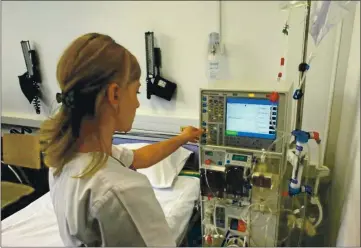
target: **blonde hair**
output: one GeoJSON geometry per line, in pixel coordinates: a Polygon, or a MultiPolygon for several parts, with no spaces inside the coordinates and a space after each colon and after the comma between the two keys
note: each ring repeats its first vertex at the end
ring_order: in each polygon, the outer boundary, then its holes
{"type": "MultiPolygon", "coordinates": [[[[81,121],[85,118],[95,119],[98,116],[100,104],[104,98],[107,87],[110,82],[116,82],[122,87],[140,79],[140,67],[135,57],[126,49],[117,43],[110,37],[106,35],[95,33],[90,33],[82,36],[73,41],[63,54],[58,63],[57,68],[57,80],[63,95],[73,91],[78,92],[74,96],[82,99],[74,99],[78,106],[71,108],[63,104],[56,115],[43,122],[40,131],[40,138],[41,146],[44,156],[44,161],[47,166],[55,168],[54,176],[60,174],[65,164],[71,161],[77,155],[77,141],[80,130],[81,121]]],[[[108,158],[107,154],[100,152],[94,152],[90,163],[78,177],[90,176],[103,167],[108,158]]],[[[104,147],[98,133],[97,136],[101,147],[104,147]]]]}

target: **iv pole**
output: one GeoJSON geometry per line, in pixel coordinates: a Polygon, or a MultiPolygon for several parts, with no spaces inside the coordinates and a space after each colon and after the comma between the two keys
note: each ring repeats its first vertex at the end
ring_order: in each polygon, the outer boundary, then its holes
{"type": "MultiPolygon", "coordinates": [[[[302,84],[300,89],[299,89],[302,94],[301,98],[297,99],[297,106],[295,132],[299,132],[299,134],[295,134],[301,136],[305,133],[302,129],[302,123],[304,107],[304,99],[306,80],[306,70],[300,68],[299,79],[299,84],[303,83],[302,84]]],[[[307,0],[306,13],[305,23],[304,28],[304,34],[302,54],[302,64],[307,64],[307,54],[308,42],[310,23],[311,15],[310,17],[311,7],[311,0],[307,0]]],[[[324,166],[318,165],[317,169],[316,189],[316,193],[317,195],[318,184],[319,178],[329,175],[329,169],[324,166]]],[[[318,205],[320,212],[320,216],[316,226],[322,221],[322,207],[318,197],[312,192],[311,203],[313,205],[318,205]]],[[[307,139],[315,139],[318,144],[320,141],[317,132],[317,138],[315,135],[316,132],[307,132],[309,136],[307,139]]],[[[302,230],[298,239],[298,246],[300,246],[301,240],[304,235],[305,225],[305,221],[303,221],[302,226],[302,230]]],[[[305,214],[307,207],[307,201],[304,197],[304,211],[303,219],[305,218],[305,214]]],[[[300,173],[298,172],[300,165],[298,161],[295,169],[296,169],[296,174],[300,173]]],[[[291,184],[295,184],[293,181],[290,185],[289,192],[292,192],[292,188],[296,188],[291,184]]],[[[310,186],[304,185],[306,193],[310,193],[308,189],[306,189],[310,186]]],[[[298,142],[296,144],[296,151],[298,146],[303,145],[298,142]]],[[[299,176],[296,178],[300,179],[299,176]]],[[[295,136],[296,140],[298,138],[295,136]]],[[[293,206],[294,201],[292,201],[293,206]]],[[[301,176],[302,178],[302,171],[301,176]]]]}
{"type": "MultiPolygon", "coordinates": [[[[304,29],[304,36],[302,54],[302,63],[307,63],[307,54],[309,31],[310,21],[311,1],[312,0],[307,0],[306,13],[306,17],[304,29]]],[[[303,95],[297,102],[296,119],[296,129],[301,131],[303,115],[304,103],[304,96],[305,92],[306,78],[304,78],[304,81],[300,89],[303,95]]],[[[299,78],[299,83],[301,83],[302,78],[305,72],[300,71],[299,78]]]]}

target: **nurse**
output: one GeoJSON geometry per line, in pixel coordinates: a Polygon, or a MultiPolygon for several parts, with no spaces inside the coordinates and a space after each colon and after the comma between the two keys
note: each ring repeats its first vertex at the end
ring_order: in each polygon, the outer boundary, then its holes
{"type": "Polygon", "coordinates": [[[124,148],[118,149],[112,146],[112,136],[115,131],[127,132],[131,130],[136,111],[139,106],[137,96],[140,86],[139,80],[141,72],[137,60],[131,53],[108,36],[96,33],[89,33],[78,38],[66,49],[57,65],[57,80],[62,93],[58,96],[63,104],[55,116],[43,122],[40,133],[40,137],[45,163],[49,168],[49,177],[50,191],[61,237],[65,246],[172,246],[176,245],[160,205],[155,197],[154,192],[147,178],[134,170],[151,166],[165,158],[188,142],[196,142],[201,134],[202,130],[192,127],[186,128],[179,136],[132,151],[124,148]]]}

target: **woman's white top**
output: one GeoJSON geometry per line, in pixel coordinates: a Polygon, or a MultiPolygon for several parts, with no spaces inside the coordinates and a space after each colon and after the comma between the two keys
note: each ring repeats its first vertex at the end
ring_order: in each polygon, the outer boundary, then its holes
{"type": "Polygon", "coordinates": [[[131,169],[133,160],[133,151],[123,148],[113,148],[113,157],[109,157],[106,165],[90,178],[78,179],[72,177],[80,174],[91,160],[91,154],[79,154],[72,161],[65,165],[63,171],[59,176],[53,177],[52,170],[49,170],[49,182],[52,201],[57,218],[60,234],[65,246],[101,246],[105,247],[124,246],[176,246],[175,242],[162,210],[147,177],[131,169]]]}

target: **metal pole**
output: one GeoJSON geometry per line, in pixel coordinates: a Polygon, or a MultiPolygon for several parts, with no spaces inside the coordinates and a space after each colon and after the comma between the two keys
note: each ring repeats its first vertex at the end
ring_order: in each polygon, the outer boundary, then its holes
{"type": "MultiPolygon", "coordinates": [[[[303,63],[307,63],[307,56],[308,40],[309,34],[308,36],[309,31],[310,21],[311,1],[312,0],[308,0],[307,3],[306,9],[307,9],[305,24],[304,29],[304,39],[303,43],[302,60],[303,63]]],[[[297,101],[296,123],[296,129],[297,129],[301,130],[302,124],[303,113],[304,103],[305,92],[306,78],[305,78],[300,90],[303,94],[302,98],[297,101]]],[[[301,82],[304,72],[300,72],[299,77],[299,81],[301,84],[301,82]]]]}

